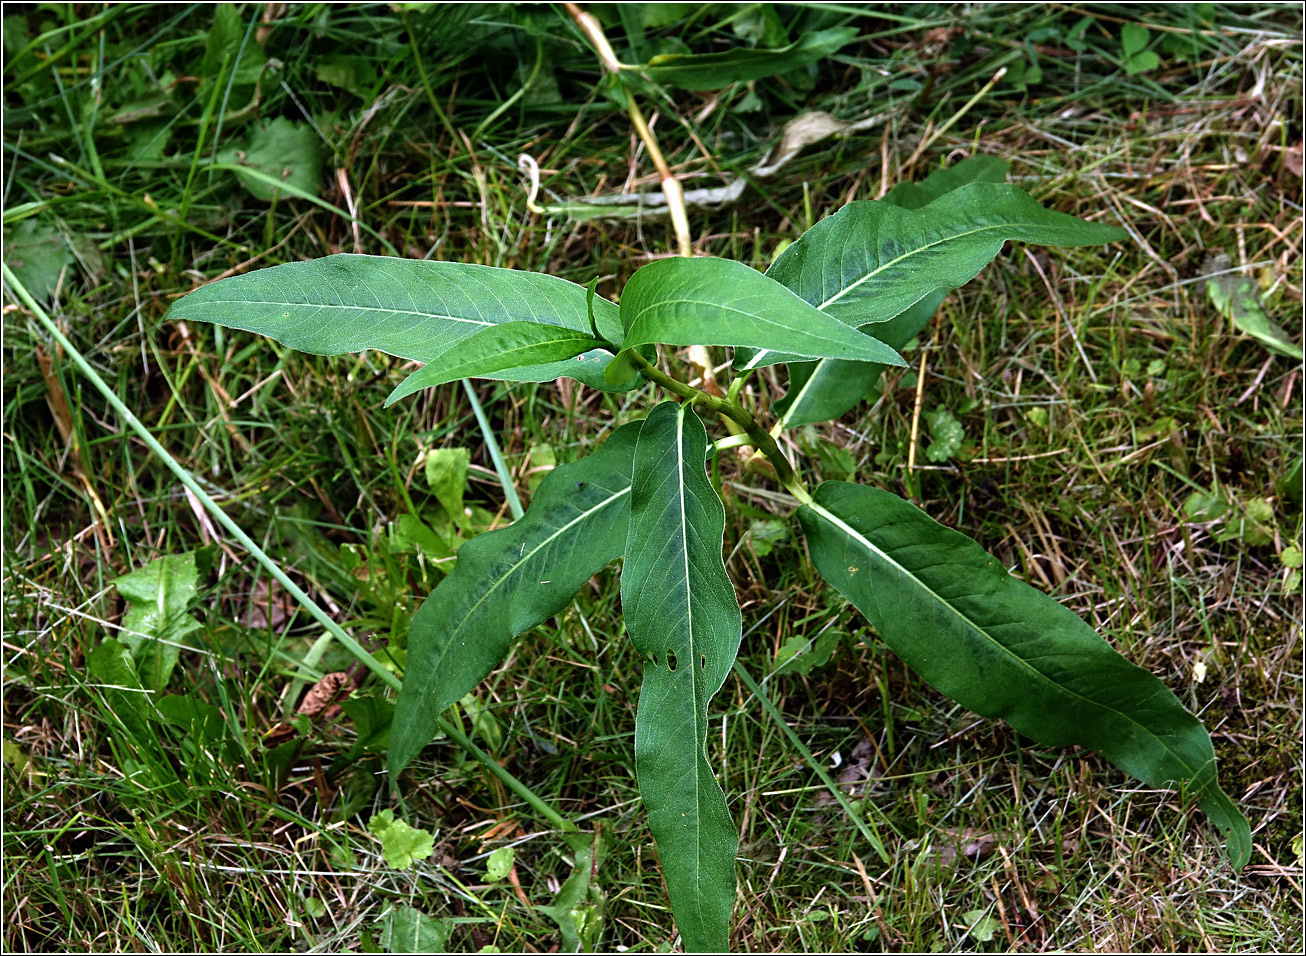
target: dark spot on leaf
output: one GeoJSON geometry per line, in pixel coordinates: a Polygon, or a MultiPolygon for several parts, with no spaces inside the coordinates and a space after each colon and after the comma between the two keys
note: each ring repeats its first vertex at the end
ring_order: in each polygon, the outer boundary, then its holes
{"type": "Polygon", "coordinates": [[[575,486],[576,490],[582,490],[585,486],[587,482],[581,481],[576,481],[575,486]]]}

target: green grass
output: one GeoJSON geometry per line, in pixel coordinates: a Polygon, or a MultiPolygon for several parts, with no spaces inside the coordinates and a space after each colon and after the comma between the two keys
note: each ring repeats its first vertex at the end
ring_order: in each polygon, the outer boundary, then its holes
{"type": "MultiPolygon", "coordinates": [[[[881,646],[861,643],[862,620],[820,584],[793,532],[768,552],[758,523],[788,510],[771,486],[724,455],[720,473],[735,510],[725,541],[746,621],[741,664],[885,841],[884,861],[738,679],[730,678],[713,706],[709,743],[742,835],[733,945],[744,950],[1284,950],[1301,937],[1301,591],[1283,552],[1300,546],[1301,367],[1236,332],[1208,301],[1200,270],[1208,253],[1225,252],[1257,282],[1266,311],[1300,340],[1302,23],[1296,7],[1217,7],[1200,23],[1201,5],[1145,11],[1161,65],[1130,76],[1122,70],[1121,7],[919,7],[906,14],[781,8],[790,29],[855,23],[863,35],[817,71],[709,93],[645,98],[661,147],[689,190],[717,185],[757,164],[789,118],[811,108],[875,126],[812,146],[729,206],[689,210],[697,250],[765,266],[779,246],[826,213],[980,149],[1010,160],[1013,179],[1053,208],[1130,227],[1140,241],[1098,250],[1009,250],[946,305],[875,405],[789,436],[831,478],[848,450],[856,480],[900,491],[1080,613],[1202,716],[1217,745],[1222,785],[1247,811],[1257,849],[1241,875],[1222,865],[1217,834],[1178,794],[1144,791],[1092,754],[1045,750],[942,699],[881,646]],[[962,459],[928,462],[924,418],[908,468],[919,382],[921,410],[950,409],[966,428],[962,459]],[[1270,498],[1270,518],[1252,532],[1184,512],[1189,494],[1219,488],[1238,505],[1270,498]],[[834,659],[809,673],[771,676],[782,642],[839,631],[834,659]],[[1004,65],[1010,73],[958,118],[960,109],[1004,65]]],[[[537,160],[546,207],[658,187],[624,115],[596,89],[598,66],[560,9],[289,7],[264,25],[260,6],[215,27],[213,9],[116,5],[93,14],[66,5],[5,15],[5,256],[126,404],[304,589],[370,650],[402,645],[408,618],[443,568],[388,546],[396,518],[439,511],[419,462],[434,447],[472,449],[468,499],[486,525],[511,519],[468,395],[450,386],[381,408],[404,363],[375,353],[324,360],[244,334],[160,322],[172,298],[215,276],[338,251],[396,252],[552,272],[616,295],[634,267],[671,249],[670,225],[653,210],[605,220],[529,213],[518,154],[537,160]],[[318,139],[320,200],[260,199],[212,162],[272,119],[308,117],[318,139]],[[276,62],[255,81],[205,46],[221,31],[276,62]],[[503,110],[538,63],[536,84],[503,110]]],[[[348,671],[363,698],[383,693],[339,648],[310,655],[322,631],[205,518],[8,294],[4,322],[4,946],[7,951],[359,951],[396,904],[451,921],[453,948],[547,951],[560,937],[542,912],[570,871],[562,841],[476,762],[443,740],[408,771],[402,809],[391,801],[379,751],[355,752],[358,724],[334,713],[285,732],[309,678],[348,671]],[[123,718],[122,693],[92,678],[85,660],[122,622],[113,579],[157,557],[212,546],[215,563],[170,690],[220,707],[225,722],[207,738],[123,718]],[[410,872],[387,866],[366,822],[386,806],[435,835],[435,853],[410,872]],[[513,843],[519,887],[485,881],[485,854],[513,843]]],[[[476,695],[495,720],[477,738],[546,801],[606,836],[604,948],[663,949],[675,937],[633,779],[633,718],[640,675],[620,624],[616,569],[608,569],[561,616],[522,639],[476,695]]],[[[570,460],[656,396],[480,382],[475,388],[523,497],[548,462],[570,460]]],[[[733,45],[742,8],[694,7],[664,26],[606,23],[620,56],[733,45]]],[[[761,407],[784,392],[779,370],[749,385],[761,407]]],[[[292,150],[276,161],[314,167],[292,150]]]]}

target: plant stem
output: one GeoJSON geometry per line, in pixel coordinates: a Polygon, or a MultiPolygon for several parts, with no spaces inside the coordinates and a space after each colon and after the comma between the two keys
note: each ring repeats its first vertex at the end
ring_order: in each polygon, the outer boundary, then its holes
{"type": "MultiPolygon", "coordinates": [[[[211,514],[323,628],[387,686],[397,692],[401,687],[401,681],[347,633],[319,606],[226,514],[189,471],[178,462],[126,406],[46,313],[6,263],[0,263],[4,281],[28,308],[37,321],[61,346],[77,368],[102,395],[124,422],[211,514]]],[[[542,816],[561,829],[573,831],[577,828],[442,717],[437,726],[456,744],[471,755],[542,816]]]]}
{"type": "Polygon", "coordinates": [[[632,94],[627,91],[627,110],[633,125],[644,144],[661,178],[661,184],[671,218],[680,256],[687,257],[692,256],[693,252],[683,191],[681,186],[666,162],[649,127],[632,94]]]}
{"type": "MultiPolygon", "coordinates": [[[[662,154],[655,138],[631,92],[626,89],[626,108],[632,123],[658,172],[677,241],[679,256],[692,256],[692,246],[683,191],[662,154]]],[[[619,79],[622,71],[630,68],[618,60],[598,20],[575,4],[568,2],[563,5],[595,49],[603,66],[619,79]]]]}
{"type": "Polygon", "coordinates": [[[755,370],[751,368],[741,370],[729,385],[726,398],[733,402],[737,402],[738,396],[749,378],[755,370]]]}
{"type": "Polygon", "coordinates": [[[803,504],[811,503],[810,495],[773,437],[759,425],[750,412],[735,401],[715,396],[684,383],[663,372],[637,352],[632,350],[631,356],[645,377],[667,390],[697,405],[701,405],[739,425],[752,442],[765,456],[775,468],[777,480],[803,504]]]}

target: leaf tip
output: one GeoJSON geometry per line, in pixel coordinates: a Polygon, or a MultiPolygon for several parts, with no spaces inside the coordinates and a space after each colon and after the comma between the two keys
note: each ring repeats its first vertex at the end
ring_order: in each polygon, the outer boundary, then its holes
{"type": "Polygon", "coordinates": [[[405,389],[406,382],[403,382],[394,388],[384,401],[383,408],[389,408],[408,395],[412,391],[409,389],[405,389]]]}

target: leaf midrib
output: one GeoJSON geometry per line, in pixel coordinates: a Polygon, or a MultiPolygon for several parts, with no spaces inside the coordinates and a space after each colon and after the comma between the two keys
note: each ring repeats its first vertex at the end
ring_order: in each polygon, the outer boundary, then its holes
{"type": "MultiPolygon", "coordinates": [[[[729,312],[771,328],[779,329],[819,342],[827,342],[844,348],[855,349],[863,345],[846,338],[837,338],[819,331],[796,328],[755,313],[740,310],[716,301],[680,298],[663,298],[639,310],[632,319],[631,330],[635,330],[638,324],[649,311],[667,305],[707,306],[717,310],[729,312]]],[[[636,335],[633,345],[628,339],[622,346],[627,349],[650,343],[646,334],[636,335]]],[[[764,349],[759,352],[760,356],[774,350],[764,349]]],[[[812,355],[812,359],[820,359],[828,356],[812,355]]],[[[871,342],[879,342],[873,338],[862,335],[871,342]]],[[[805,305],[812,306],[801,299],[797,299],[805,305]]],[[[880,362],[879,357],[869,360],[880,362]]],[[[856,330],[840,323],[845,328],[856,330]]]]}
{"type": "MultiPolygon", "coordinates": [[[[497,323],[460,317],[446,314],[383,307],[333,303],[303,302],[274,302],[264,299],[209,298],[202,304],[209,305],[254,305],[275,308],[291,307],[379,313],[419,317],[425,319],[436,318],[484,326],[493,326],[502,323],[497,323]]],[[[301,319],[300,324],[307,320],[301,319]]],[[[179,314],[178,318],[185,318],[179,314]]]]}
{"type": "MultiPolygon", "coordinates": [[[[630,484],[624,488],[611,494],[602,501],[558,528],[544,539],[528,553],[524,553],[510,568],[496,580],[468,610],[464,616],[450,632],[450,637],[436,660],[437,665],[443,662],[454,642],[453,638],[464,628],[471,617],[490,596],[507,580],[544,548],[553,542],[568,529],[585,520],[630,492],[630,484]]],[[[430,672],[435,673],[436,668],[432,668],[430,672]]]]}
{"type": "MultiPolygon", "coordinates": [[[[932,248],[945,243],[963,240],[987,231],[1004,230],[1011,231],[1037,227],[1038,223],[1024,222],[1005,222],[947,235],[937,240],[918,247],[882,264],[882,265],[846,286],[815,308],[822,311],[834,304],[854,289],[876,277],[879,273],[896,265],[914,256],[923,254],[932,248]]],[[[1009,237],[1004,237],[1002,241],[1007,241],[1009,237]]]]}
{"type": "MultiPolygon", "coordinates": [[[[1170,754],[1195,777],[1203,767],[1193,768],[1186,758],[1169,747],[1163,739],[1130,715],[1098,701],[1093,700],[1053,680],[992,637],[984,629],[939,595],[922,580],[845,522],[818,503],[812,502],[808,507],[842,530],[850,537],[864,545],[869,551],[879,556],[941,605],[953,613],[963,624],[977,632],[1005,656],[1010,658],[1044,682],[1059,691],[1090,705],[1116,715],[1135,725],[1147,736],[1156,741],[1163,750],[1170,754]]],[[[1209,794],[1211,785],[1202,789],[1209,794]]]]}
{"type": "MultiPolygon", "coordinates": [[[[694,663],[699,658],[696,647],[693,591],[690,583],[688,525],[685,505],[687,484],[684,453],[684,423],[690,405],[684,404],[677,407],[676,442],[678,486],[679,523],[686,602],[689,648],[689,675],[694,708],[694,785],[695,819],[698,825],[694,826],[695,854],[694,878],[696,887],[701,886],[702,830],[701,778],[698,772],[698,760],[706,760],[706,701],[700,701],[700,687],[694,663]],[[703,714],[704,736],[701,740],[698,735],[700,714],[703,714]]],[[[702,900],[702,892],[695,892],[695,900],[702,900]]],[[[698,918],[703,919],[700,906],[698,918]]]]}
{"type": "MultiPolygon", "coordinates": [[[[544,339],[500,349],[497,356],[505,359],[525,353],[565,343],[583,343],[584,347],[569,357],[603,346],[604,343],[588,334],[576,332],[562,327],[556,327],[562,332],[571,333],[566,335],[561,334],[553,338],[544,339]]],[[[436,367],[443,372],[455,372],[461,369],[481,367],[493,356],[487,356],[475,359],[465,359],[436,367]]],[[[515,362],[509,361],[507,365],[495,366],[491,371],[497,371],[512,367],[515,362]]]]}
{"type": "MultiPolygon", "coordinates": [[[[897,264],[914,256],[923,254],[933,247],[949,242],[960,241],[986,231],[1005,229],[1021,229],[1037,227],[1038,223],[1023,222],[1019,223],[1002,223],[948,235],[933,242],[920,246],[884,263],[847,286],[815,307],[819,311],[824,311],[852,290],[876,277],[879,273],[897,264]]],[[[753,369],[759,360],[768,352],[774,350],[762,350],[744,367],[753,369]]],[[[929,294],[931,290],[927,290],[923,296],[929,294]]],[[[850,326],[856,328],[861,326],[850,326]]]]}

